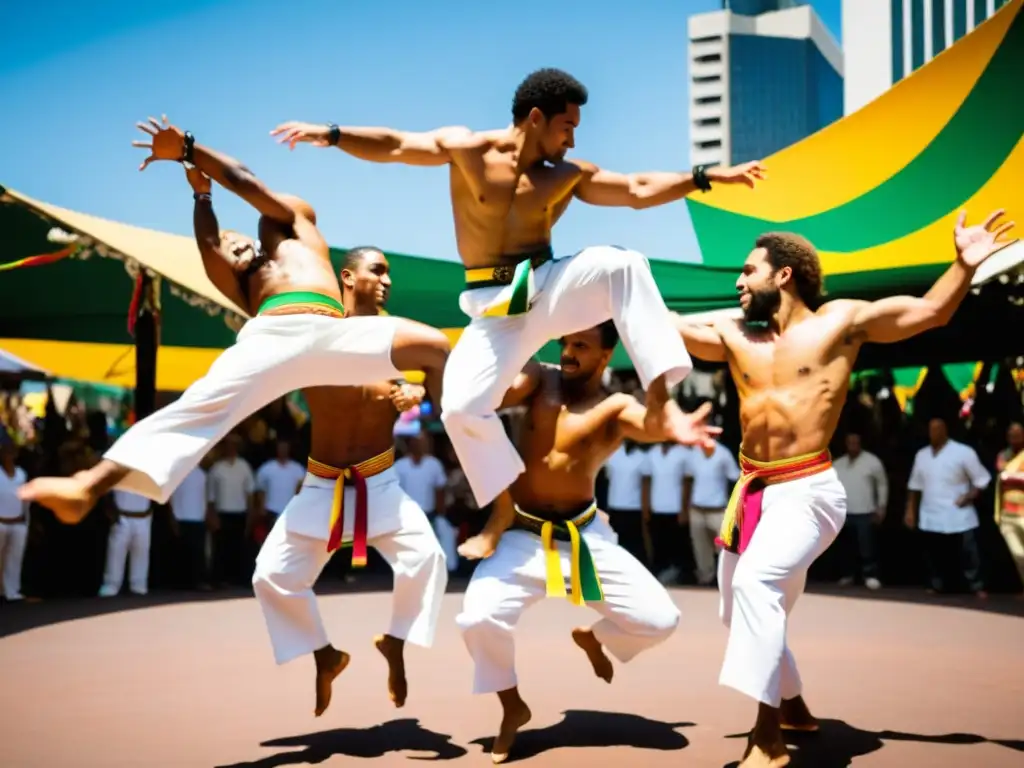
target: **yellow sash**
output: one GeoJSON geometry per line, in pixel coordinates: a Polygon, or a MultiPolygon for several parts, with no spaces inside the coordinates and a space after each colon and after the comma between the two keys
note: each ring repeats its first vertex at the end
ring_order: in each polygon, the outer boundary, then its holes
{"type": "Polygon", "coordinates": [[[554,540],[568,540],[571,547],[571,603],[582,606],[585,602],[598,602],[604,599],[603,591],[591,553],[580,531],[592,522],[596,515],[597,505],[595,500],[582,512],[570,520],[554,521],[533,515],[523,510],[517,504],[515,527],[540,535],[545,553],[547,597],[566,597],[565,579],[561,567],[560,552],[554,540]]]}

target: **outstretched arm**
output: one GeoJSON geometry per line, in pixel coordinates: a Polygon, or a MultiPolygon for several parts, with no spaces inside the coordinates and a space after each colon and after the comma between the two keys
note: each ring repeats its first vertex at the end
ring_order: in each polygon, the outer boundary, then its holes
{"type": "Polygon", "coordinates": [[[723,338],[712,322],[689,320],[683,316],[673,313],[673,321],[683,340],[689,353],[696,358],[709,362],[727,362],[726,347],[723,338]]]}
{"type": "Polygon", "coordinates": [[[211,188],[211,180],[197,169],[186,169],[186,176],[193,190],[195,199],[193,219],[195,239],[202,258],[204,269],[211,282],[227,298],[244,311],[249,310],[241,289],[232,257],[222,251],[219,224],[212,205],[211,188]]]}
{"type": "Polygon", "coordinates": [[[162,123],[151,116],[148,123],[138,123],[137,127],[152,138],[151,144],[140,141],[133,142],[134,146],[151,149],[151,154],[141,164],[139,170],[144,170],[152,161],[167,160],[191,163],[203,173],[250,204],[264,216],[289,225],[295,222],[295,211],[281,196],[271,191],[241,162],[196,142],[181,129],[169,123],[165,115],[162,123]]]}
{"type": "Polygon", "coordinates": [[[450,150],[453,143],[464,140],[472,134],[468,128],[452,126],[425,132],[407,132],[384,127],[357,127],[313,124],[291,121],[280,125],[270,132],[272,136],[278,136],[278,143],[287,144],[292,149],[299,143],[308,143],[318,147],[334,146],[353,156],[366,161],[381,163],[399,163],[418,166],[438,166],[447,164],[451,161],[450,150]]]}
{"type": "Polygon", "coordinates": [[[750,162],[739,166],[726,168],[705,168],[698,166],[693,173],[673,172],[651,172],[624,174],[609,171],[584,161],[572,161],[580,168],[582,175],[575,189],[575,196],[585,203],[601,206],[641,209],[658,206],[680,200],[700,188],[711,189],[711,182],[728,183],[742,183],[753,188],[757,180],[764,178],[764,170],[759,162],[750,162]]]}
{"type": "Polygon", "coordinates": [[[1000,239],[1015,225],[1011,222],[995,225],[1004,212],[1000,210],[993,213],[980,225],[965,228],[966,212],[961,212],[954,231],[957,259],[923,297],[901,296],[890,297],[873,302],[856,302],[851,331],[865,342],[892,343],[901,341],[948,323],[968,292],[977,267],[989,256],[1013,242],[1000,239]]]}

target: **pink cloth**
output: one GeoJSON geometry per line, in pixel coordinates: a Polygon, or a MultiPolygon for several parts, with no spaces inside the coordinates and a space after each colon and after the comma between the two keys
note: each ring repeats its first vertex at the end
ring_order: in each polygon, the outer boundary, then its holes
{"type": "Polygon", "coordinates": [[[763,486],[756,491],[746,490],[743,494],[741,501],[741,507],[742,511],[740,521],[739,541],[737,553],[742,554],[750,543],[761,516],[763,495],[765,489],[763,486]]]}

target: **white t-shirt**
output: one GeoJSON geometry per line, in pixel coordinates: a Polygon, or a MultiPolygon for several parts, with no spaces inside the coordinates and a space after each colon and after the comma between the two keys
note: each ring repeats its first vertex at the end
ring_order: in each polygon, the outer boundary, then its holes
{"type": "Polygon", "coordinates": [[[283,464],[276,459],[264,463],[259,469],[256,475],[256,488],[264,494],[264,506],[269,513],[280,514],[297,492],[299,484],[304,480],[306,472],[303,466],[293,460],[289,460],[283,464]]]}
{"type": "Polygon", "coordinates": [[[975,451],[967,445],[949,439],[936,454],[930,445],[923,448],[916,454],[907,489],[921,492],[918,521],[920,530],[945,534],[961,533],[978,527],[979,523],[977,513],[973,505],[958,507],[955,501],[973,487],[981,491],[991,482],[991,476],[981,463],[975,451]]]}
{"type": "Polygon", "coordinates": [[[201,522],[205,520],[205,512],[207,504],[207,474],[201,467],[197,466],[188,474],[171,496],[171,506],[174,517],[178,520],[184,522],[201,522]]]}
{"type": "Polygon", "coordinates": [[[436,490],[445,488],[447,481],[446,473],[442,463],[434,455],[424,455],[417,464],[411,457],[406,456],[395,462],[395,467],[401,488],[427,513],[432,513],[436,511],[436,490]]]}
{"type": "Polygon", "coordinates": [[[877,456],[867,451],[862,451],[855,460],[851,460],[849,454],[844,455],[834,461],[833,466],[847,494],[847,514],[871,514],[880,507],[885,509],[888,499],[888,481],[883,464],[877,456]]]}
{"type": "Polygon", "coordinates": [[[213,504],[216,511],[222,513],[233,513],[240,514],[248,511],[248,497],[253,493],[255,485],[253,474],[250,465],[240,457],[231,462],[225,459],[217,461],[209,472],[207,486],[207,500],[213,504]]]}
{"type": "Polygon", "coordinates": [[[726,508],[734,485],[740,477],[740,470],[736,460],[726,447],[716,442],[711,456],[707,456],[702,449],[695,447],[688,452],[684,475],[693,479],[690,503],[694,506],[706,509],[719,510],[726,508]]]}
{"type": "Polygon", "coordinates": [[[608,482],[607,505],[610,509],[625,511],[640,511],[642,506],[642,496],[641,492],[643,475],[642,470],[646,462],[646,449],[634,448],[628,452],[624,446],[620,446],[608,459],[604,467],[608,482]]]}
{"type": "Polygon", "coordinates": [[[14,519],[28,514],[28,502],[24,502],[17,497],[17,489],[28,481],[25,471],[20,467],[16,465],[13,477],[7,475],[6,471],[0,468],[0,518],[7,519],[14,519]]]}
{"type": "Polygon", "coordinates": [[[672,445],[666,449],[661,446],[656,446],[647,451],[645,463],[641,470],[643,475],[651,477],[651,514],[679,514],[682,509],[682,494],[684,471],[688,461],[689,449],[679,445],[672,445]]]}

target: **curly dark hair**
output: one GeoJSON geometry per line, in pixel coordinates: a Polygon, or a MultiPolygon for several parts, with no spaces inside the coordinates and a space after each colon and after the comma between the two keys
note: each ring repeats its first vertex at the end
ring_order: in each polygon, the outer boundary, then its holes
{"type": "Polygon", "coordinates": [[[537,108],[548,118],[564,113],[570,104],[582,106],[588,102],[588,92],[584,85],[564,71],[553,68],[543,68],[530,73],[520,84],[516,90],[512,106],[513,121],[518,124],[527,117],[533,108],[537,108]]]}
{"type": "Polygon", "coordinates": [[[821,303],[823,296],[823,279],[820,261],[817,251],[810,241],[797,234],[785,232],[772,232],[763,234],[756,239],[755,248],[766,248],[768,260],[774,271],[786,266],[792,270],[793,278],[798,296],[808,307],[815,309],[821,303]]]}
{"type": "Polygon", "coordinates": [[[618,330],[613,320],[608,320],[598,326],[600,332],[602,349],[607,350],[614,349],[618,343],[620,337],[618,330]]]}

